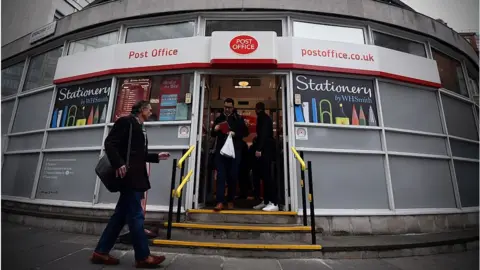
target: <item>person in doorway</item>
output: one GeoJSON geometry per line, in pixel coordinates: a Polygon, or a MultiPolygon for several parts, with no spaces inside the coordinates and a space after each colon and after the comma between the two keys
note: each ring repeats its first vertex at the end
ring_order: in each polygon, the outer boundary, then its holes
{"type": "Polygon", "coordinates": [[[272,171],[271,166],[273,157],[274,149],[273,126],[273,122],[269,115],[266,114],[265,109],[265,104],[261,102],[256,104],[257,123],[256,130],[257,136],[255,146],[255,156],[258,160],[254,175],[254,180],[257,192],[259,192],[260,180],[261,178],[264,183],[264,201],[253,208],[259,210],[261,209],[265,211],[279,211],[276,180],[272,179],[272,171]]]}
{"type": "Polygon", "coordinates": [[[168,159],[170,155],[168,152],[162,152],[158,154],[148,154],[148,142],[146,130],[143,124],[150,116],[152,108],[148,101],[139,101],[132,107],[131,115],[122,117],[117,120],[105,141],[105,152],[111,164],[116,170],[118,181],[121,181],[120,195],[114,213],[111,217],[90,259],[93,264],[115,265],[119,264],[119,260],[109,255],[125,223],[128,224],[132,239],[136,263],[136,268],[146,268],[153,267],[160,264],[165,260],[165,256],[155,256],[150,254],[147,237],[144,228],[144,215],[141,203],[145,191],[151,188],[146,166],[146,162],[155,163],[159,163],[159,161],[168,159]],[[130,137],[130,154],[127,168],[127,152],[129,141],[130,137]]]}
{"type": "Polygon", "coordinates": [[[224,102],[224,110],[222,114],[214,120],[214,128],[212,129],[211,136],[217,138],[215,153],[215,166],[217,170],[217,178],[216,199],[217,203],[215,209],[217,211],[224,209],[224,204],[228,202],[227,209],[233,209],[233,203],[236,193],[236,187],[238,180],[240,161],[241,163],[241,150],[243,138],[248,135],[248,130],[242,117],[235,112],[234,104],[234,100],[228,97],[224,102]],[[227,139],[231,133],[235,150],[235,158],[226,157],[220,154],[220,152],[227,139]],[[228,193],[226,199],[224,192],[226,182],[228,185],[228,193]],[[222,128],[228,126],[228,130],[222,128]]]}

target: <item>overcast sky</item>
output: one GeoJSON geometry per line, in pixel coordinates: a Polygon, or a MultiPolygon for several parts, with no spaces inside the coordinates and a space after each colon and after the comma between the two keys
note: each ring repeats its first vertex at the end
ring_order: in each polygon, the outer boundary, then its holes
{"type": "Polygon", "coordinates": [[[410,6],[417,11],[435,19],[440,18],[446,22],[447,22],[448,26],[459,32],[479,32],[479,0],[401,0],[406,4],[410,6]]]}

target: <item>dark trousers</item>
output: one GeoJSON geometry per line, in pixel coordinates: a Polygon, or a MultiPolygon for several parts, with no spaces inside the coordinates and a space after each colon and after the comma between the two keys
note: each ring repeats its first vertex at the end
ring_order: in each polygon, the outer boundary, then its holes
{"type": "Polygon", "coordinates": [[[253,179],[255,191],[255,195],[258,199],[260,196],[260,181],[263,180],[264,186],[264,203],[267,204],[270,202],[278,205],[277,186],[276,180],[272,178],[272,168],[271,170],[272,159],[270,153],[266,153],[264,150],[261,157],[257,159],[255,167],[253,171],[253,179]]]}
{"type": "Polygon", "coordinates": [[[239,172],[239,168],[241,160],[241,152],[236,149],[235,152],[235,159],[229,158],[224,156],[217,152],[215,156],[215,166],[217,170],[217,180],[216,187],[217,185],[216,194],[216,199],[217,203],[233,202],[234,198],[235,198],[239,172]],[[228,188],[227,199],[224,195],[225,188],[225,184],[228,184],[228,188]]]}
{"type": "Polygon", "coordinates": [[[132,236],[133,247],[135,252],[135,260],[145,260],[150,254],[147,237],[144,230],[144,216],[141,201],[143,198],[144,192],[137,192],[130,190],[120,191],[120,196],[116,206],[114,214],[111,217],[99,241],[95,250],[100,253],[109,253],[113,247],[124,225],[127,223],[129,227],[129,230],[132,236]]]}

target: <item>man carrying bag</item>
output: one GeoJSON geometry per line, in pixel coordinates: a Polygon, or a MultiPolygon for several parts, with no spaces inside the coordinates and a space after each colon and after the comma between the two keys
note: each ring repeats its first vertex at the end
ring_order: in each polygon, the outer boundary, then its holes
{"type": "Polygon", "coordinates": [[[147,237],[144,230],[144,215],[141,203],[145,191],[151,188],[145,163],[157,163],[161,160],[166,160],[171,155],[166,152],[155,154],[148,154],[148,142],[146,130],[143,124],[152,114],[150,105],[148,101],[139,101],[132,108],[131,115],[122,117],[116,121],[105,141],[105,150],[106,154],[98,164],[96,170],[97,174],[110,191],[120,191],[120,196],[114,213],[111,217],[91,257],[91,262],[96,264],[113,265],[119,264],[119,260],[109,255],[124,225],[128,224],[132,239],[137,268],[146,268],[161,264],[165,260],[165,256],[155,256],[150,254],[147,237]]]}

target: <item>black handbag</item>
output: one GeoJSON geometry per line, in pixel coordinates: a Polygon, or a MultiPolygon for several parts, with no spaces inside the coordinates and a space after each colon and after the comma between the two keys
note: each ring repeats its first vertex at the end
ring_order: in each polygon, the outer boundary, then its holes
{"type": "MultiPolygon", "coordinates": [[[[120,189],[120,184],[122,184],[118,180],[116,176],[116,170],[112,166],[106,154],[104,154],[100,159],[95,168],[95,172],[109,192],[118,192],[120,189]]],[[[130,124],[127,153],[126,160],[126,166],[128,171],[130,155],[131,148],[132,128],[131,122],[130,124]]]]}

